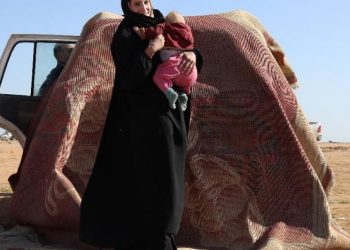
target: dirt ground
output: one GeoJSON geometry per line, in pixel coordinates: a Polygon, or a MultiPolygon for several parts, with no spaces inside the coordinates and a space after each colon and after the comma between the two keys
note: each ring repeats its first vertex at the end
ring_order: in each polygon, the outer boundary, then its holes
{"type": "Polygon", "coordinates": [[[350,232],[350,143],[320,143],[323,152],[328,162],[328,163],[335,175],[335,182],[330,194],[329,201],[332,216],[334,219],[345,231],[350,232]]]}
{"type": "MultiPolygon", "coordinates": [[[[350,232],[350,154],[350,143],[319,143],[328,161],[329,165],[335,174],[336,178],[335,183],[330,195],[329,202],[332,216],[339,225],[348,232],[350,232]]],[[[8,210],[11,197],[11,190],[7,180],[10,175],[16,171],[22,154],[22,149],[17,141],[0,141],[0,225],[5,225],[9,223],[8,210]]]]}

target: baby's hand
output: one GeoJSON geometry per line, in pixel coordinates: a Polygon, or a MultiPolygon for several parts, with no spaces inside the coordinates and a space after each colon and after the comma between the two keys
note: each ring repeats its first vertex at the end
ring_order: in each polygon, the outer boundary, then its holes
{"type": "Polygon", "coordinates": [[[141,40],[145,40],[145,29],[143,27],[139,28],[135,26],[134,25],[133,30],[140,36],[141,40]]]}

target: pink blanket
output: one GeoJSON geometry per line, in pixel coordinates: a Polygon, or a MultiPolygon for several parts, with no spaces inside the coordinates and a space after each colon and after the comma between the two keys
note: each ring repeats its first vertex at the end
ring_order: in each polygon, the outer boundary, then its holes
{"type": "MultiPolygon", "coordinates": [[[[193,89],[192,117],[190,122],[186,177],[186,201],[182,224],[178,237],[179,245],[200,248],[221,247],[231,249],[331,249],[338,247],[350,248],[350,236],[334,223],[329,212],[327,196],[332,183],[332,173],[308,126],[308,122],[298,104],[291,85],[296,85],[296,78],[280,46],[267,32],[255,17],[244,11],[234,11],[218,15],[187,17],[187,21],[193,29],[197,48],[201,51],[205,64],[193,89]]],[[[11,210],[14,219],[41,229],[49,228],[75,235],[78,229],[79,205],[95,159],[110,97],[115,70],[110,51],[110,41],[121,17],[108,13],[95,15],[85,26],[75,52],[54,88],[47,97],[35,122],[36,126],[27,143],[15,186],[11,210]]]]}

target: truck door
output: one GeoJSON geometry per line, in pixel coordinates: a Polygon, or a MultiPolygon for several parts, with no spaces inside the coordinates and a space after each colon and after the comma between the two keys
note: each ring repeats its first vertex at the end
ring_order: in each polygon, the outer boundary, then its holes
{"type": "Polygon", "coordinates": [[[23,147],[30,122],[38,107],[40,102],[43,97],[38,95],[39,89],[49,73],[58,64],[54,55],[54,47],[59,43],[72,43],[77,41],[77,37],[69,36],[23,35],[13,35],[12,34],[0,60],[0,132],[3,129],[12,133],[23,147]]]}

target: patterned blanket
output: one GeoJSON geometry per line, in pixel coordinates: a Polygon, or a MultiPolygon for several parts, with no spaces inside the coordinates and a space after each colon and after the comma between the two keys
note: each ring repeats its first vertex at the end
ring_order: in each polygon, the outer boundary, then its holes
{"type": "MultiPolygon", "coordinates": [[[[197,248],[248,249],[350,249],[350,236],[335,224],[330,215],[327,196],[332,185],[333,176],[318,145],[309,128],[307,120],[298,104],[291,86],[296,86],[297,81],[282,49],[255,17],[245,11],[235,11],[216,15],[186,17],[193,30],[197,48],[201,51],[205,64],[193,89],[186,175],[186,201],[182,224],[177,240],[180,245],[197,248]]],[[[75,51],[57,83],[44,100],[39,112],[33,121],[18,173],[11,178],[14,189],[11,212],[17,222],[29,224],[44,232],[56,230],[54,236],[70,235],[73,240],[78,229],[79,205],[93,166],[110,98],[115,69],[110,52],[111,37],[122,17],[109,13],[102,13],[95,16],[85,25],[75,51]]]]}

